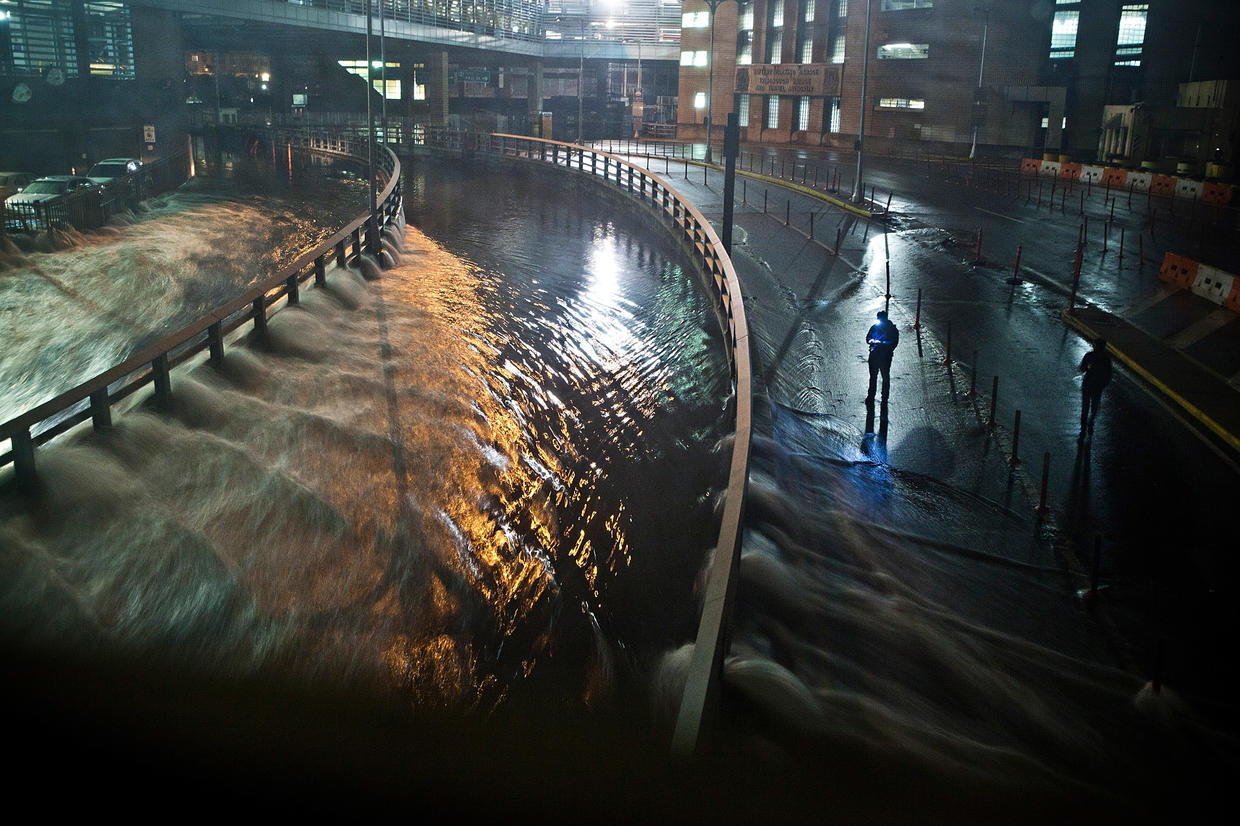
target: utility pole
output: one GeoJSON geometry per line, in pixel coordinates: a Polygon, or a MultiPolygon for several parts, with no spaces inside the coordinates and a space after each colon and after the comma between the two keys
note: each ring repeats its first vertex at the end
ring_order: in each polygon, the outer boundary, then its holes
{"type": "Polygon", "coordinates": [[[867,90],[869,41],[870,37],[870,22],[871,0],[866,0],[864,50],[862,68],[862,78],[860,108],[859,132],[856,144],[857,160],[855,182],[851,200],[858,203],[864,201],[863,169],[863,150],[865,119],[865,114],[868,107],[867,90]]]}

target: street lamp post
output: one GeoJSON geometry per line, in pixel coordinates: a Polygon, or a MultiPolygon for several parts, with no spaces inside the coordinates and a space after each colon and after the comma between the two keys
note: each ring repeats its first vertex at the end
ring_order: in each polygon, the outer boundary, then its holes
{"type": "Polygon", "coordinates": [[[856,172],[852,200],[856,202],[864,202],[863,167],[863,150],[865,115],[868,106],[867,97],[868,60],[870,33],[871,4],[870,0],[866,0],[864,49],[863,54],[861,94],[859,117],[859,132],[856,145],[857,155],[856,172]]]}
{"type": "Polygon", "coordinates": [[[710,43],[708,57],[708,87],[706,101],[705,130],[706,139],[705,156],[705,162],[708,164],[712,163],[711,141],[713,92],[714,43],[715,39],[715,18],[717,9],[725,0],[704,0],[710,11],[710,43]]]}
{"type": "Polygon", "coordinates": [[[988,32],[988,23],[990,11],[990,6],[974,7],[974,12],[981,11],[985,14],[978,79],[973,109],[973,126],[972,143],[969,158],[973,159],[976,153],[979,128],[979,106],[982,102],[983,74],[988,32]]]}

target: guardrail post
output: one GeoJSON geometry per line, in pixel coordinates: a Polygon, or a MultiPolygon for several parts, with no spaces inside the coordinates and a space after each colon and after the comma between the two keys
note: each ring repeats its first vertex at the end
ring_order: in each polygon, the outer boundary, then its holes
{"type": "Polygon", "coordinates": [[[297,274],[295,273],[287,277],[285,282],[286,286],[287,302],[291,305],[299,303],[299,283],[297,274]]]}
{"type": "Polygon", "coordinates": [[[209,364],[215,367],[219,367],[222,363],[224,354],[224,345],[222,331],[222,323],[218,321],[209,326],[207,332],[208,336],[209,354],[209,364]]]}
{"type": "Polygon", "coordinates": [[[110,404],[108,391],[106,386],[90,393],[89,397],[92,425],[96,432],[111,426],[110,404]]]}
{"type": "Polygon", "coordinates": [[[163,353],[156,357],[151,363],[152,376],[155,392],[155,398],[160,405],[166,405],[171,399],[170,371],[167,353],[163,353]]]}
{"type": "Polygon", "coordinates": [[[34,447],[29,428],[23,428],[11,434],[11,440],[14,470],[19,487],[26,492],[32,490],[36,481],[34,447]]]}
{"type": "Polygon", "coordinates": [[[335,244],[335,253],[337,266],[344,268],[347,264],[347,255],[346,242],[342,239],[335,244]]]}
{"type": "Polygon", "coordinates": [[[1018,408],[1015,413],[1012,448],[1011,454],[1009,460],[1009,464],[1014,465],[1018,464],[1020,461],[1018,454],[1018,449],[1020,430],[1021,411],[1018,408]]]}
{"type": "Polygon", "coordinates": [[[265,296],[260,296],[252,302],[252,315],[255,332],[262,334],[267,333],[267,319],[265,309],[265,296]]]}
{"type": "Polygon", "coordinates": [[[314,265],[315,273],[314,277],[316,286],[322,287],[326,285],[325,265],[323,256],[318,256],[315,260],[314,265]]]}

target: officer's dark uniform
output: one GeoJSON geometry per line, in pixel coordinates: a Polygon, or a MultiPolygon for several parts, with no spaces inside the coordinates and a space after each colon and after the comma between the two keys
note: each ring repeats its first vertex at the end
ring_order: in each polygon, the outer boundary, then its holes
{"type": "Polygon", "coordinates": [[[1100,338],[1094,342],[1093,349],[1083,356],[1078,369],[1084,373],[1082,384],[1081,429],[1082,436],[1088,431],[1092,433],[1102,391],[1109,382],[1112,374],[1112,362],[1104,340],[1100,338]]]}
{"type": "Polygon", "coordinates": [[[882,401],[887,402],[890,380],[889,375],[893,353],[899,341],[899,331],[895,324],[888,319],[886,310],[877,313],[878,320],[867,332],[866,340],[869,347],[868,363],[869,367],[869,382],[866,403],[871,405],[874,400],[878,375],[882,375],[882,401]]]}

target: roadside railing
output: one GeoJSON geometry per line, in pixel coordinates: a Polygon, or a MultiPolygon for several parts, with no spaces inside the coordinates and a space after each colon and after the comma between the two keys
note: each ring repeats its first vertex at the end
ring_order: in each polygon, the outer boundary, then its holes
{"type": "MultiPolygon", "coordinates": [[[[29,492],[37,485],[35,450],[88,420],[97,431],[111,425],[111,406],[149,385],[154,385],[154,402],[165,406],[171,399],[171,369],[207,351],[209,364],[220,365],[228,336],[248,324],[261,334],[272,312],[283,304],[298,304],[301,285],[313,278],[315,286],[325,286],[327,265],[332,258],[342,268],[366,251],[377,256],[380,249],[379,231],[402,212],[399,160],[389,149],[375,146],[377,176],[382,182],[382,193],[377,195],[374,222],[369,210],[285,268],[187,326],[167,336],[118,365],[0,425],[0,449],[8,442],[8,448],[0,456],[0,469],[12,463],[18,485],[29,492]]],[[[357,159],[365,163],[365,143],[347,143],[357,159]]]]}
{"type": "Polygon", "coordinates": [[[752,389],[748,330],[739,281],[732,264],[711,224],[692,203],[647,170],[609,153],[584,146],[516,135],[467,133],[443,129],[427,129],[422,145],[432,149],[439,147],[452,154],[473,153],[539,163],[586,174],[605,182],[655,213],[675,231],[709,285],[725,339],[735,394],[735,429],[726,496],[687,679],[672,736],[672,752],[683,757],[692,756],[708,718],[716,714],[723,661],[727,651],[730,618],[740,556],[742,525],[747,486],[752,418],[752,389]]]}

